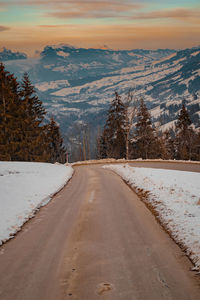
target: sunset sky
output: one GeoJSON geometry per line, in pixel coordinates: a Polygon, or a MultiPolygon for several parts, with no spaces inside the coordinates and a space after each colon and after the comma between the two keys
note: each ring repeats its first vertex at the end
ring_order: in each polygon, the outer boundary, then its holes
{"type": "Polygon", "coordinates": [[[97,48],[105,46],[115,49],[129,49],[142,48],[146,49],[167,48],[174,48],[178,49],[200,45],[200,1],[198,0],[133,0],[59,0],[0,0],[0,47],[6,47],[13,50],[23,51],[27,53],[31,56],[34,56],[36,50],[41,50],[46,44],[52,44],[65,43],[80,47],[91,47],[97,48]]]}

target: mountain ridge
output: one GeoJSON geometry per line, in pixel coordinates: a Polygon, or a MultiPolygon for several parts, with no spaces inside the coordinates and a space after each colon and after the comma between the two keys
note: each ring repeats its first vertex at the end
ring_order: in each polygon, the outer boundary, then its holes
{"type": "Polygon", "coordinates": [[[4,47],[1,49],[0,50],[0,61],[5,61],[16,60],[27,59],[28,56],[25,53],[21,52],[14,52],[4,47]]]}
{"type": "Polygon", "coordinates": [[[24,72],[28,72],[39,96],[44,103],[49,115],[54,114],[57,121],[61,126],[62,131],[67,135],[71,132],[75,123],[90,123],[92,128],[97,127],[102,127],[105,121],[108,107],[114,96],[116,90],[123,97],[125,97],[129,89],[132,89],[135,97],[138,98],[143,97],[151,113],[154,125],[164,130],[173,125],[176,120],[181,107],[182,103],[186,103],[193,122],[196,128],[200,127],[199,117],[200,113],[200,47],[190,48],[178,51],[167,49],[150,50],[136,49],[135,50],[89,49],[72,47],[68,45],[46,46],[41,53],[40,58],[11,61],[5,62],[6,68],[20,78],[24,72]]]}

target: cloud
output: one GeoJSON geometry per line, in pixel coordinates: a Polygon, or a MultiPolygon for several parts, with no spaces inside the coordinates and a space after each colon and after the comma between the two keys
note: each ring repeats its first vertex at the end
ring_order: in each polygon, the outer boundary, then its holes
{"type": "Polygon", "coordinates": [[[0,32],[10,30],[10,28],[5,26],[1,26],[0,24],[0,32]]]}
{"type": "Polygon", "coordinates": [[[141,4],[134,4],[126,1],[122,3],[119,1],[103,1],[97,0],[99,1],[69,1],[58,8],[55,11],[46,13],[46,16],[54,17],[64,19],[82,18],[86,18],[90,19],[93,18],[111,18],[128,16],[135,11],[143,7],[141,4]]]}
{"type": "Polygon", "coordinates": [[[28,0],[20,0],[14,1],[12,0],[8,2],[0,0],[0,4],[11,6],[15,5],[22,6],[30,6],[39,7],[41,9],[46,11],[45,16],[59,18],[63,19],[70,18],[68,19],[77,18],[110,18],[117,17],[125,15],[130,16],[130,14],[139,9],[145,6],[141,5],[143,4],[135,3],[131,2],[131,0],[120,1],[120,0],[68,0],[34,0],[36,1],[28,0]]]}
{"type": "Polygon", "coordinates": [[[0,12],[4,12],[6,9],[6,3],[2,3],[1,0],[0,1],[0,12]]]}
{"type": "Polygon", "coordinates": [[[154,11],[146,13],[140,13],[133,16],[132,19],[142,19],[140,20],[147,19],[188,19],[193,19],[200,18],[200,11],[199,9],[193,10],[195,9],[190,9],[179,8],[172,10],[168,10],[154,11]]]}
{"type": "Polygon", "coordinates": [[[70,26],[65,24],[61,25],[63,24],[59,25],[50,25],[46,24],[48,25],[38,25],[38,27],[43,28],[53,28],[57,29],[58,28],[68,27],[70,26]]]}

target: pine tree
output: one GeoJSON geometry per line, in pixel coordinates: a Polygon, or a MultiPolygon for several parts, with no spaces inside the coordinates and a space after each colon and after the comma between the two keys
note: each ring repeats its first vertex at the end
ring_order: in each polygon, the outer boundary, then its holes
{"type": "Polygon", "coordinates": [[[20,96],[19,89],[19,85],[16,80],[14,76],[5,70],[5,68],[1,63],[0,68],[0,160],[21,160],[23,156],[23,152],[21,148],[21,144],[23,139],[21,129],[23,126],[23,107],[20,96]]]}
{"type": "Polygon", "coordinates": [[[65,162],[65,150],[58,126],[52,118],[50,124],[44,124],[44,117],[46,113],[41,101],[38,98],[27,74],[25,74],[21,85],[21,89],[16,79],[13,75],[6,71],[4,66],[0,63],[0,160],[36,161],[51,162],[65,162]]]}
{"type": "Polygon", "coordinates": [[[6,126],[8,122],[8,115],[10,100],[9,102],[9,97],[12,97],[11,93],[11,89],[9,81],[9,73],[5,71],[4,65],[0,64],[0,159],[3,160],[9,160],[11,159],[10,155],[8,151],[8,137],[9,133],[7,129],[6,130],[6,126]]]}
{"type": "Polygon", "coordinates": [[[151,117],[143,100],[144,99],[140,99],[140,104],[137,115],[136,132],[135,137],[136,141],[137,157],[144,158],[142,159],[152,158],[156,158],[161,156],[161,151],[158,139],[156,136],[155,130],[152,127],[151,117]]]}
{"type": "Polygon", "coordinates": [[[101,158],[110,157],[118,159],[118,158],[122,158],[126,157],[126,142],[125,138],[126,118],[126,108],[117,92],[116,91],[115,96],[115,97],[111,104],[109,109],[108,116],[104,129],[99,141],[100,143],[100,154],[101,158]]]}
{"type": "Polygon", "coordinates": [[[46,126],[42,125],[43,120],[46,113],[41,101],[38,98],[35,92],[34,87],[31,83],[30,78],[29,80],[28,74],[25,73],[23,79],[21,86],[21,90],[22,100],[24,107],[24,117],[25,125],[22,130],[24,138],[23,142],[24,154],[24,160],[29,161],[42,161],[44,162],[49,160],[48,145],[48,141],[46,135],[46,126]]]}
{"type": "Polygon", "coordinates": [[[55,121],[53,117],[51,117],[50,122],[47,127],[48,145],[50,157],[49,162],[53,163],[57,162],[61,163],[65,163],[66,159],[66,150],[63,144],[63,140],[61,136],[59,127],[55,121]]]}
{"type": "Polygon", "coordinates": [[[184,104],[183,104],[179,115],[178,116],[178,120],[176,124],[175,132],[176,136],[175,139],[176,155],[176,159],[180,159],[185,160],[192,159],[193,147],[193,141],[195,138],[195,133],[191,126],[191,121],[187,110],[184,104]]]}
{"type": "Polygon", "coordinates": [[[175,134],[173,130],[174,129],[168,129],[170,130],[166,130],[163,134],[163,139],[164,149],[162,158],[165,159],[174,159],[175,157],[175,149],[174,138],[175,134]]]}
{"type": "Polygon", "coordinates": [[[194,150],[192,158],[194,160],[200,161],[200,130],[199,128],[196,134],[195,133],[194,144],[194,150]]]}
{"type": "Polygon", "coordinates": [[[103,159],[107,158],[107,147],[106,138],[105,129],[102,134],[103,135],[99,135],[97,138],[97,158],[99,159],[103,159]]]}

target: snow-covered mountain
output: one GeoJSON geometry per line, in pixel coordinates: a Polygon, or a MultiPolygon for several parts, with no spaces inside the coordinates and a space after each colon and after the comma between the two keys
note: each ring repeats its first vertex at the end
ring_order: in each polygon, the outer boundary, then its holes
{"type": "Polygon", "coordinates": [[[193,121],[196,127],[200,127],[199,117],[200,113],[200,47],[178,51],[166,49],[150,50],[138,50],[120,51],[96,49],[90,49],[76,48],[66,45],[60,45],[58,46],[46,46],[42,52],[39,59],[30,59],[5,62],[6,68],[20,78],[25,71],[29,73],[32,81],[36,86],[38,94],[43,101],[49,113],[55,115],[63,130],[67,134],[71,130],[72,122],[86,122],[90,123],[92,128],[102,125],[106,118],[106,114],[109,104],[113,98],[115,90],[122,95],[126,95],[129,89],[133,89],[135,96],[144,98],[151,112],[155,125],[160,126],[163,130],[173,125],[181,106],[183,100],[186,102],[193,121]]]}
{"type": "Polygon", "coordinates": [[[67,45],[60,45],[56,46],[46,46],[40,55],[40,59],[28,59],[24,61],[8,62],[6,63],[9,69],[16,74],[16,76],[20,78],[25,71],[28,71],[31,78],[34,84],[39,83],[56,81],[57,80],[68,80],[70,85],[73,86],[81,85],[97,80],[101,79],[115,71],[120,70],[125,67],[142,65],[145,64],[147,65],[156,59],[160,59],[174,53],[174,51],[168,49],[164,50],[160,49],[155,51],[147,50],[118,51],[110,50],[77,48],[67,45]]]}
{"type": "Polygon", "coordinates": [[[17,52],[12,52],[12,51],[5,48],[1,48],[3,49],[0,49],[0,61],[5,61],[25,59],[27,58],[27,55],[25,53],[17,52]]]}

